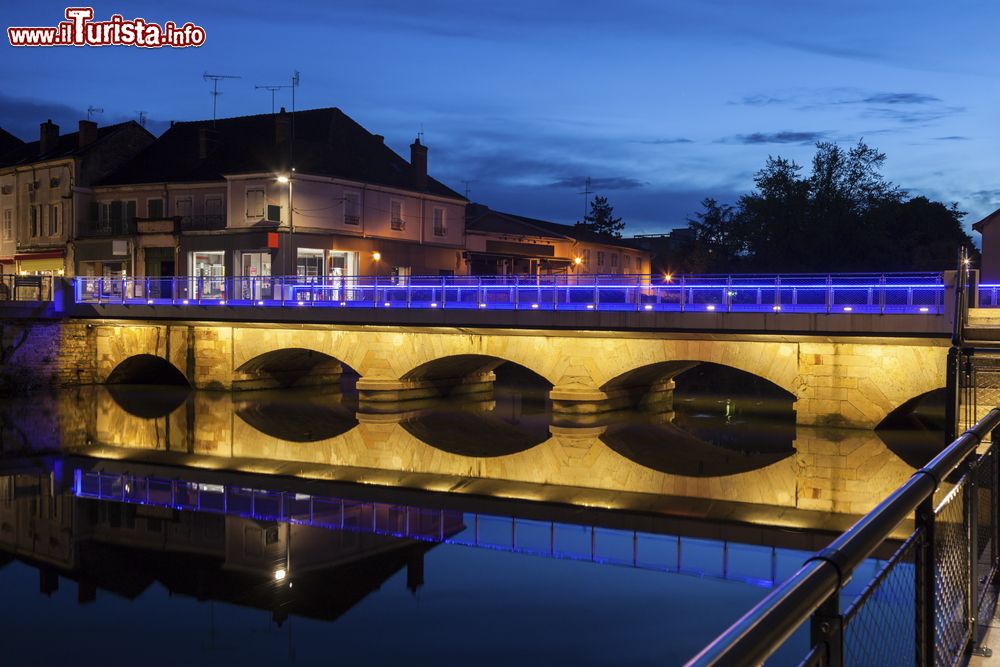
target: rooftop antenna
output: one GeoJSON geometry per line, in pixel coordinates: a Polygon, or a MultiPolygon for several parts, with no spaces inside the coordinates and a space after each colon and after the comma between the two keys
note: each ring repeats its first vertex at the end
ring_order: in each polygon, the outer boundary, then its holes
{"type": "Polygon", "coordinates": [[[587,212],[589,201],[590,194],[594,193],[591,188],[591,178],[588,176],[585,180],[585,186],[583,191],[576,193],[584,195],[584,216],[581,222],[582,224],[586,222],[587,212]]]}
{"type": "Polygon", "coordinates": [[[460,182],[464,184],[464,191],[465,197],[468,201],[471,190],[470,189],[470,183],[473,182],[468,180],[464,180],[460,182]]]}
{"type": "Polygon", "coordinates": [[[143,110],[139,110],[135,112],[138,114],[138,121],[141,127],[145,128],[147,116],[147,112],[143,110]]]}
{"type": "Polygon", "coordinates": [[[424,132],[423,125],[421,122],[420,127],[420,128],[417,134],[417,137],[421,144],[422,143],[423,143],[424,132]]]}
{"type": "Polygon", "coordinates": [[[213,97],[213,127],[216,120],[217,102],[218,96],[222,94],[218,89],[219,81],[226,79],[239,79],[243,77],[235,75],[228,75],[212,74],[205,72],[203,75],[203,80],[213,82],[213,89],[211,93],[213,97]]]}
{"type": "Polygon", "coordinates": [[[87,117],[88,121],[91,121],[94,115],[100,113],[104,113],[104,109],[95,107],[91,105],[92,106],[88,106],[87,113],[87,117]]]}
{"type": "Polygon", "coordinates": [[[267,90],[271,92],[272,114],[276,113],[275,112],[275,94],[277,90],[293,87],[289,85],[255,85],[255,89],[258,90],[262,89],[267,90]]]}

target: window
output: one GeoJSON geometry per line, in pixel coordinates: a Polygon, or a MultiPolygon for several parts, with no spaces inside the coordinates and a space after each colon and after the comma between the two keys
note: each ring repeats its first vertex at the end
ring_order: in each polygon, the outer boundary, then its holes
{"type": "Polygon", "coordinates": [[[192,200],[189,196],[185,198],[180,198],[175,200],[175,215],[183,219],[187,219],[190,218],[192,211],[192,200]]]}
{"type": "Polygon", "coordinates": [[[204,212],[207,219],[212,222],[218,222],[223,216],[222,196],[207,196],[205,199],[205,207],[204,212]]]}
{"type": "Polygon", "coordinates": [[[3,226],[2,231],[4,240],[13,240],[13,209],[5,209],[3,212],[3,226]]]}
{"type": "Polygon", "coordinates": [[[31,206],[29,209],[29,235],[33,238],[39,236],[39,231],[40,206],[31,206]]]}
{"type": "Polygon", "coordinates": [[[109,202],[101,202],[98,204],[99,210],[98,223],[98,227],[103,230],[110,229],[110,222],[111,218],[110,207],[111,206],[109,202]]]}
{"type": "Polygon", "coordinates": [[[246,192],[246,218],[263,218],[265,214],[265,198],[263,189],[248,189],[246,192]]]}
{"type": "Polygon", "coordinates": [[[636,261],[636,265],[637,273],[642,274],[643,272],[643,262],[642,258],[637,258],[636,261]]]}
{"type": "Polygon", "coordinates": [[[147,200],[147,219],[162,219],[164,216],[163,198],[151,198],[147,200]]]}
{"type": "Polygon", "coordinates": [[[51,178],[49,182],[49,187],[52,188],[58,188],[60,184],[60,179],[56,178],[51,178]]]}
{"type": "Polygon", "coordinates": [[[597,251],[597,267],[603,267],[605,263],[605,251],[597,251]]]}
{"type": "Polygon", "coordinates": [[[345,225],[359,226],[360,222],[360,197],[358,193],[348,192],[344,194],[344,216],[343,221],[345,225]]]}
{"type": "Polygon", "coordinates": [[[591,261],[591,253],[590,249],[584,249],[582,257],[584,265],[589,265],[591,261]]]}
{"type": "Polygon", "coordinates": [[[631,266],[631,257],[625,253],[623,256],[623,268],[626,273],[630,272],[631,266]]]}
{"type": "Polygon", "coordinates": [[[617,253],[611,253],[610,258],[610,264],[612,268],[616,268],[618,264],[618,257],[617,253]]]}
{"type": "Polygon", "coordinates": [[[433,208],[433,234],[436,236],[446,236],[445,212],[444,208],[433,208]]]}
{"type": "Polygon", "coordinates": [[[60,221],[61,215],[61,206],[58,204],[51,204],[49,207],[48,230],[48,236],[59,236],[61,229],[60,221]]]}
{"type": "Polygon", "coordinates": [[[398,200],[390,200],[390,217],[391,229],[397,231],[401,231],[405,228],[405,224],[402,213],[402,202],[398,200]]]}

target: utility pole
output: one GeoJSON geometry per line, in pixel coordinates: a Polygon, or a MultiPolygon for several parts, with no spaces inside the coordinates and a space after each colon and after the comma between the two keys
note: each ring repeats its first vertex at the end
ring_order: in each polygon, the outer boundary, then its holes
{"type": "Polygon", "coordinates": [[[226,79],[238,79],[242,78],[241,76],[233,75],[210,74],[206,72],[203,75],[203,80],[213,82],[213,89],[211,93],[213,100],[213,125],[214,127],[217,115],[217,102],[218,96],[222,94],[218,89],[219,81],[226,79]]]}
{"type": "Polygon", "coordinates": [[[586,218],[588,213],[589,197],[593,192],[591,188],[591,178],[588,176],[585,180],[585,186],[583,191],[576,193],[584,195],[584,216],[581,220],[582,225],[586,223],[586,218]]]}
{"type": "Polygon", "coordinates": [[[104,109],[95,107],[91,105],[92,106],[88,106],[87,113],[87,117],[88,121],[92,120],[94,115],[100,113],[104,113],[104,109]]]}
{"type": "Polygon", "coordinates": [[[267,90],[271,92],[272,112],[270,113],[275,114],[275,95],[276,91],[287,88],[293,87],[289,85],[255,85],[255,89],[259,90],[262,89],[267,90]]]}

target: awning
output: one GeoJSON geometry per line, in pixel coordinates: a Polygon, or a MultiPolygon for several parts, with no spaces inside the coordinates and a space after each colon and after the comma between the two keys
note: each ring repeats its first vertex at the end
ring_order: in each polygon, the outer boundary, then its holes
{"type": "Polygon", "coordinates": [[[44,272],[48,271],[55,272],[61,271],[65,269],[64,259],[61,256],[57,258],[43,258],[21,259],[18,263],[18,271],[27,272],[44,272]]]}
{"type": "Polygon", "coordinates": [[[14,258],[19,261],[33,259],[53,259],[57,258],[62,259],[64,256],[64,251],[59,250],[57,251],[37,252],[23,253],[16,254],[14,258]]]}

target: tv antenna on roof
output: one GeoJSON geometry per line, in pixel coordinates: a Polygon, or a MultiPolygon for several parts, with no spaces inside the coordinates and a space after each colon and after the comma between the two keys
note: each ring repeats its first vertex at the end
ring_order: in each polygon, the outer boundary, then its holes
{"type": "Polygon", "coordinates": [[[275,112],[275,92],[278,90],[293,87],[290,85],[255,85],[255,89],[258,90],[262,89],[267,90],[271,92],[272,114],[276,113],[275,112]]]}
{"type": "Polygon", "coordinates": [[[141,127],[145,127],[147,116],[147,112],[143,110],[139,110],[135,112],[138,114],[138,122],[141,127]]]}
{"type": "Polygon", "coordinates": [[[585,180],[584,190],[576,194],[584,194],[584,216],[582,220],[581,218],[581,223],[586,223],[586,220],[590,194],[594,194],[591,188],[591,178],[588,176],[585,180]]]}
{"type": "Polygon", "coordinates": [[[203,80],[213,82],[213,90],[210,92],[213,97],[213,125],[215,124],[216,118],[217,102],[218,96],[222,94],[218,89],[219,81],[226,79],[238,79],[242,78],[241,76],[233,75],[210,74],[206,72],[203,75],[203,80]]]}
{"type": "Polygon", "coordinates": [[[465,197],[468,201],[471,190],[470,189],[470,183],[473,181],[468,180],[464,180],[460,182],[464,184],[464,189],[465,197]]]}
{"type": "Polygon", "coordinates": [[[92,120],[92,117],[96,114],[100,113],[104,113],[104,109],[95,107],[91,105],[92,106],[88,106],[87,113],[87,117],[88,121],[92,120]]]}

